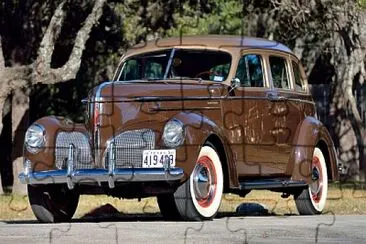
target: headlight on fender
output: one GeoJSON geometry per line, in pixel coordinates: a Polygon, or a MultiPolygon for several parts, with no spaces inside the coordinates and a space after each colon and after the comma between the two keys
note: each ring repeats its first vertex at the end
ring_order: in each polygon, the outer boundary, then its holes
{"type": "Polygon", "coordinates": [[[25,145],[27,150],[32,153],[36,153],[39,152],[44,145],[45,143],[45,130],[43,126],[38,124],[32,124],[27,130],[25,136],[25,145]]]}
{"type": "Polygon", "coordinates": [[[176,119],[171,119],[173,120],[168,121],[165,126],[164,129],[162,138],[163,138],[164,143],[167,147],[174,148],[179,146],[183,144],[184,140],[184,126],[182,122],[176,119]]]}

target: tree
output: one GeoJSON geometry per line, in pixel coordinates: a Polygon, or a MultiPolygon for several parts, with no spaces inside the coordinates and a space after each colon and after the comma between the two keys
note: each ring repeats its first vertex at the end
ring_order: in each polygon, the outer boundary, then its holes
{"type": "MultiPolygon", "coordinates": [[[[4,19],[2,19],[2,28],[0,34],[0,118],[2,118],[6,103],[11,96],[12,109],[11,122],[11,129],[13,137],[26,112],[29,108],[29,96],[30,88],[37,84],[53,84],[67,81],[75,78],[81,64],[81,58],[91,31],[101,17],[106,0],[95,0],[93,5],[91,11],[86,18],[81,28],[77,31],[71,52],[66,62],[61,67],[52,67],[52,59],[56,42],[60,35],[68,9],[72,8],[73,2],[64,0],[59,2],[52,14],[51,8],[56,4],[53,2],[46,2],[42,4],[29,1],[20,3],[16,1],[3,2],[1,8],[1,15],[6,17],[12,14],[7,11],[19,7],[27,8],[31,7],[35,14],[43,13],[45,18],[50,20],[47,26],[42,33],[44,36],[36,35],[32,40],[33,44],[38,42],[37,38],[41,38],[34,60],[32,56],[32,51],[28,48],[19,52],[20,49],[9,49],[15,52],[4,55],[2,43],[5,34],[5,42],[8,46],[12,46],[11,39],[7,34],[12,35],[13,31],[8,23],[4,23],[4,19]],[[21,58],[28,52],[28,60],[21,58]]],[[[0,133],[3,132],[3,120],[0,119],[0,133]]],[[[34,24],[34,16],[30,15],[29,23],[34,24]]],[[[38,25],[41,32],[42,30],[42,25],[38,25]]]]}

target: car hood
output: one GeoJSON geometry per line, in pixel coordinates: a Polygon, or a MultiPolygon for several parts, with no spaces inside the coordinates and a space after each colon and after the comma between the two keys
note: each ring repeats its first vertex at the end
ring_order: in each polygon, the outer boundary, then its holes
{"type": "Polygon", "coordinates": [[[136,81],[122,82],[105,82],[94,88],[89,96],[89,101],[104,102],[142,101],[164,100],[201,99],[207,99],[215,97],[220,97],[226,95],[229,87],[222,83],[190,80],[186,81],[178,80],[179,81],[163,80],[155,81],[134,80],[136,81]]]}

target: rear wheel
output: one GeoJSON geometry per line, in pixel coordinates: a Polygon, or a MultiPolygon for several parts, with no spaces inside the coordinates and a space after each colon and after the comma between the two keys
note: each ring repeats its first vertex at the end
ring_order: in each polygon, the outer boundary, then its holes
{"type": "Polygon", "coordinates": [[[308,188],[304,189],[298,194],[294,196],[296,204],[298,210],[301,215],[313,215],[322,213],[325,206],[327,196],[328,186],[328,177],[326,164],[323,153],[319,148],[315,147],[313,155],[311,170],[312,170],[312,181],[308,188]]]}
{"type": "Polygon", "coordinates": [[[79,200],[79,195],[76,191],[67,189],[66,185],[54,184],[56,185],[28,185],[28,196],[31,207],[34,214],[39,221],[45,223],[66,222],[70,221],[76,210],[79,200]]]}
{"type": "Polygon", "coordinates": [[[177,189],[175,193],[171,194],[158,196],[158,204],[163,216],[168,219],[179,219],[201,221],[199,220],[211,219],[215,216],[220,206],[223,192],[223,173],[220,159],[213,145],[208,142],[201,150],[195,167],[191,175],[187,181],[177,189]]]}

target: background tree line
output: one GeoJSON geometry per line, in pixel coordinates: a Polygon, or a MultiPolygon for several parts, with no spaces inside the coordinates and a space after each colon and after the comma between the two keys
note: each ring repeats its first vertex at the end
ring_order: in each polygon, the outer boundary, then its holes
{"type": "Polygon", "coordinates": [[[129,47],[142,41],[169,36],[204,34],[231,34],[264,37],[282,42],[290,46],[305,65],[310,84],[316,88],[318,84],[326,84],[328,88],[327,102],[317,109],[327,111],[327,124],[336,145],[340,163],[347,174],[346,179],[365,181],[366,167],[366,136],[365,115],[361,114],[366,105],[360,94],[366,97],[365,72],[366,20],[364,10],[366,6],[366,1],[330,0],[215,0],[147,1],[127,0],[123,1],[111,0],[23,0],[1,0],[0,5],[0,118],[0,164],[2,184],[5,191],[11,191],[14,177],[22,163],[21,157],[24,134],[27,126],[39,117],[52,114],[66,116],[78,122],[83,120],[82,98],[86,97],[90,88],[103,81],[110,79],[121,55],[129,47]]]}

